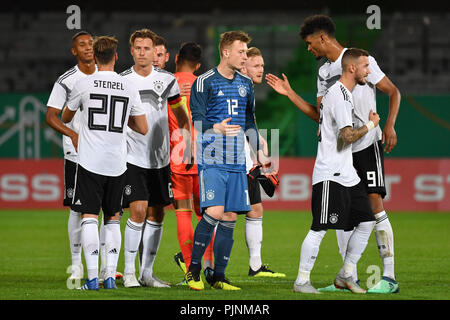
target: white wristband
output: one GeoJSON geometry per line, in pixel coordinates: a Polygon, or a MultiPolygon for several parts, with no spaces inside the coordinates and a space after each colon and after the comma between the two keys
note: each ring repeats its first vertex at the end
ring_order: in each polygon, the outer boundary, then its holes
{"type": "Polygon", "coordinates": [[[372,122],[374,121],[369,121],[369,122],[365,124],[368,129],[368,131],[369,131],[375,127],[374,123],[372,122]]]}

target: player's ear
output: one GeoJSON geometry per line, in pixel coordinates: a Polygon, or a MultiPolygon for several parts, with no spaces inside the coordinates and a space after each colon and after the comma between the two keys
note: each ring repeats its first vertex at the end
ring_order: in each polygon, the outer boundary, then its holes
{"type": "Polygon", "coordinates": [[[170,57],[170,53],[168,51],[166,54],[166,60],[164,61],[168,62],[170,57]]]}
{"type": "Polygon", "coordinates": [[[115,55],[114,59],[115,57],[115,61],[119,60],[118,59],[118,54],[116,51],[115,55]]]}
{"type": "Polygon", "coordinates": [[[201,67],[201,63],[197,63],[195,67],[195,71],[196,71],[201,67]]]}
{"type": "Polygon", "coordinates": [[[176,54],[175,57],[175,64],[179,63],[178,62],[178,56],[180,55],[176,54]]]}
{"type": "Polygon", "coordinates": [[[77,56],[77,52],[75,48],[73,47],[72,46],[71,51],[74,56],[77,56]]]}

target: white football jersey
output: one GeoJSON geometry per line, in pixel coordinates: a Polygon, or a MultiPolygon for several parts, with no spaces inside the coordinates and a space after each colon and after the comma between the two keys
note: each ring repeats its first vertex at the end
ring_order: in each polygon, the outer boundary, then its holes
{"type": "MultiPolygon", "coordinates": [[[[375,59],[371,56],[369,56],[369,67],[370,73],[367,77],[367,84],[362,86],[360,85],[356,85],[352,92],[354,104],[354,114],[353,121],[355,128],[359,128],[369,121],[369,114],[370,110],[376,111],[376,85],[385,75],[379,67],[375,59]]],[[[318,88],[317,97],[320,97],[324,95],[326,90],[332,86],[335,82],[339,80],[342,74],[342,67],[341,63],[342,57],[347,48],[344,48],[337,60],[333,62],[329,60],[320,67],[318,74],[317,84],[318,88]]],[[[374,130],[370,130],[367,134],[357,141],[352,146],[352,151],[355,152],[363,150],[377,141],[381,139],[382,135],[381,129],[378,125],[374,130]]]]}
{"type": "MultiPolygon", "coordinates": [[[[75,83],[79,80],[88,76],[79,69],[77,65],[76,65],[70,69],[59,77],[56,82],[55,82],[47,103],[47,106],[55,108],[62,110],[65,105],[66,105],[73,87],[75,83]]],[[[77,153],[70,138],[63,134],[63,146],[64,158],[65,158],[73,162],[77,162],[77,153]]],[[[68,127],[78,133],[79,131],[79,120],[80,116],[78,111],[74,116],[71,122],[64,124],[68,127]]]]}
{"type": "Polygon", "coordinates": [[[331,180],[348,187],[358,184],[360,180],[353,166],[352,144],[346,144],[341,137],[340,130],[347,126],[352,127],[353,100],[351,92],[339,81],[338,81],[326,91],[321,102],[321,115],[319,123],[320,129],[317,155],[313,171],[313,175],[312,179],[313,185],[323,181],[331,180]]]}
{"type": "Polygon", "coordinates": [[[118,176],[126,172],[126,157],[127,153],[126,132],[129,116],[141,115],[145,113],[140,101],[139,94],[133,83],[122,77],[113,71],[98,71],[98,72],[78,81],[74,86],[67,105],[70,110],[80,112],[80,127],[78,145],[78,162],[82,167],[91,172],[107,176],[118,176]]]}
{"type": "Polygon", "coordinates": [[[148,168],[157,169],[165,167],[170,164],[170,137],[168,119],[168,100],[180,94],[179,86],[174,75],[167,71],[154,67],[149,75],[145,77],[138,74],[134,71],[134,67],[132,67],[121,73],[122,76],[134,83],[135,87],[138,89],[141,101],[146,113],[149,129],[148,133],[144,136],[137,133],[129,129],[127,132],[127,139],[128,151],[127,162],[143,168],[148,168]]]}

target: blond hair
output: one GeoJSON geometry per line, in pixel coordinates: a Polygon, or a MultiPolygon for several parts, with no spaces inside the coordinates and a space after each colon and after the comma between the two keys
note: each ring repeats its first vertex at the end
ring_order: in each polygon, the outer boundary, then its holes
{"type": "Polygon", "coordinates": [[[250,47],[247,51],[247,56],[248,58],[256,56],[262,56],[262,54],[260,50],[258,48],[254,47],[250,47]]]}
{"type": "Polygon", "coordinates": [[[157,36],[154,32],[149,29],[145,28],[139,30],[137,30],[131,34],[129,41],[130,46],[133,46],[136,38],[148,38],[152,40],[153,45],[155,45],[155,41],[157,36]]]}
{"type": "Polygon", "coordinates": [[[222,51],[226,48],[232,45],[234,41],[241,41],[247,44],[251,41],[251,40],[250,36],[246,33],[242,31],[227,31],[229,32],[222,33],[220,36],[219,48],[220,56],[222,56],[222,51]]]}

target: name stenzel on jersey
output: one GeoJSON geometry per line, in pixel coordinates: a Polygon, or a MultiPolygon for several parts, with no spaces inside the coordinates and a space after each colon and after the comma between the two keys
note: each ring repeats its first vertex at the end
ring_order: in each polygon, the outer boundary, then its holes
{"type": "Polygon", "coordinates": [[[78,146],[78,163],[88,171],[107,176],[118,176],[126,171],[126,130],[129,117],[144,114],[139,97],[139,93],[134,87],[132,83],[112,71],[100,71],[95,74],[80,80],[75,84],[67,105],[69,109],[81,113],[78,146]]]}

